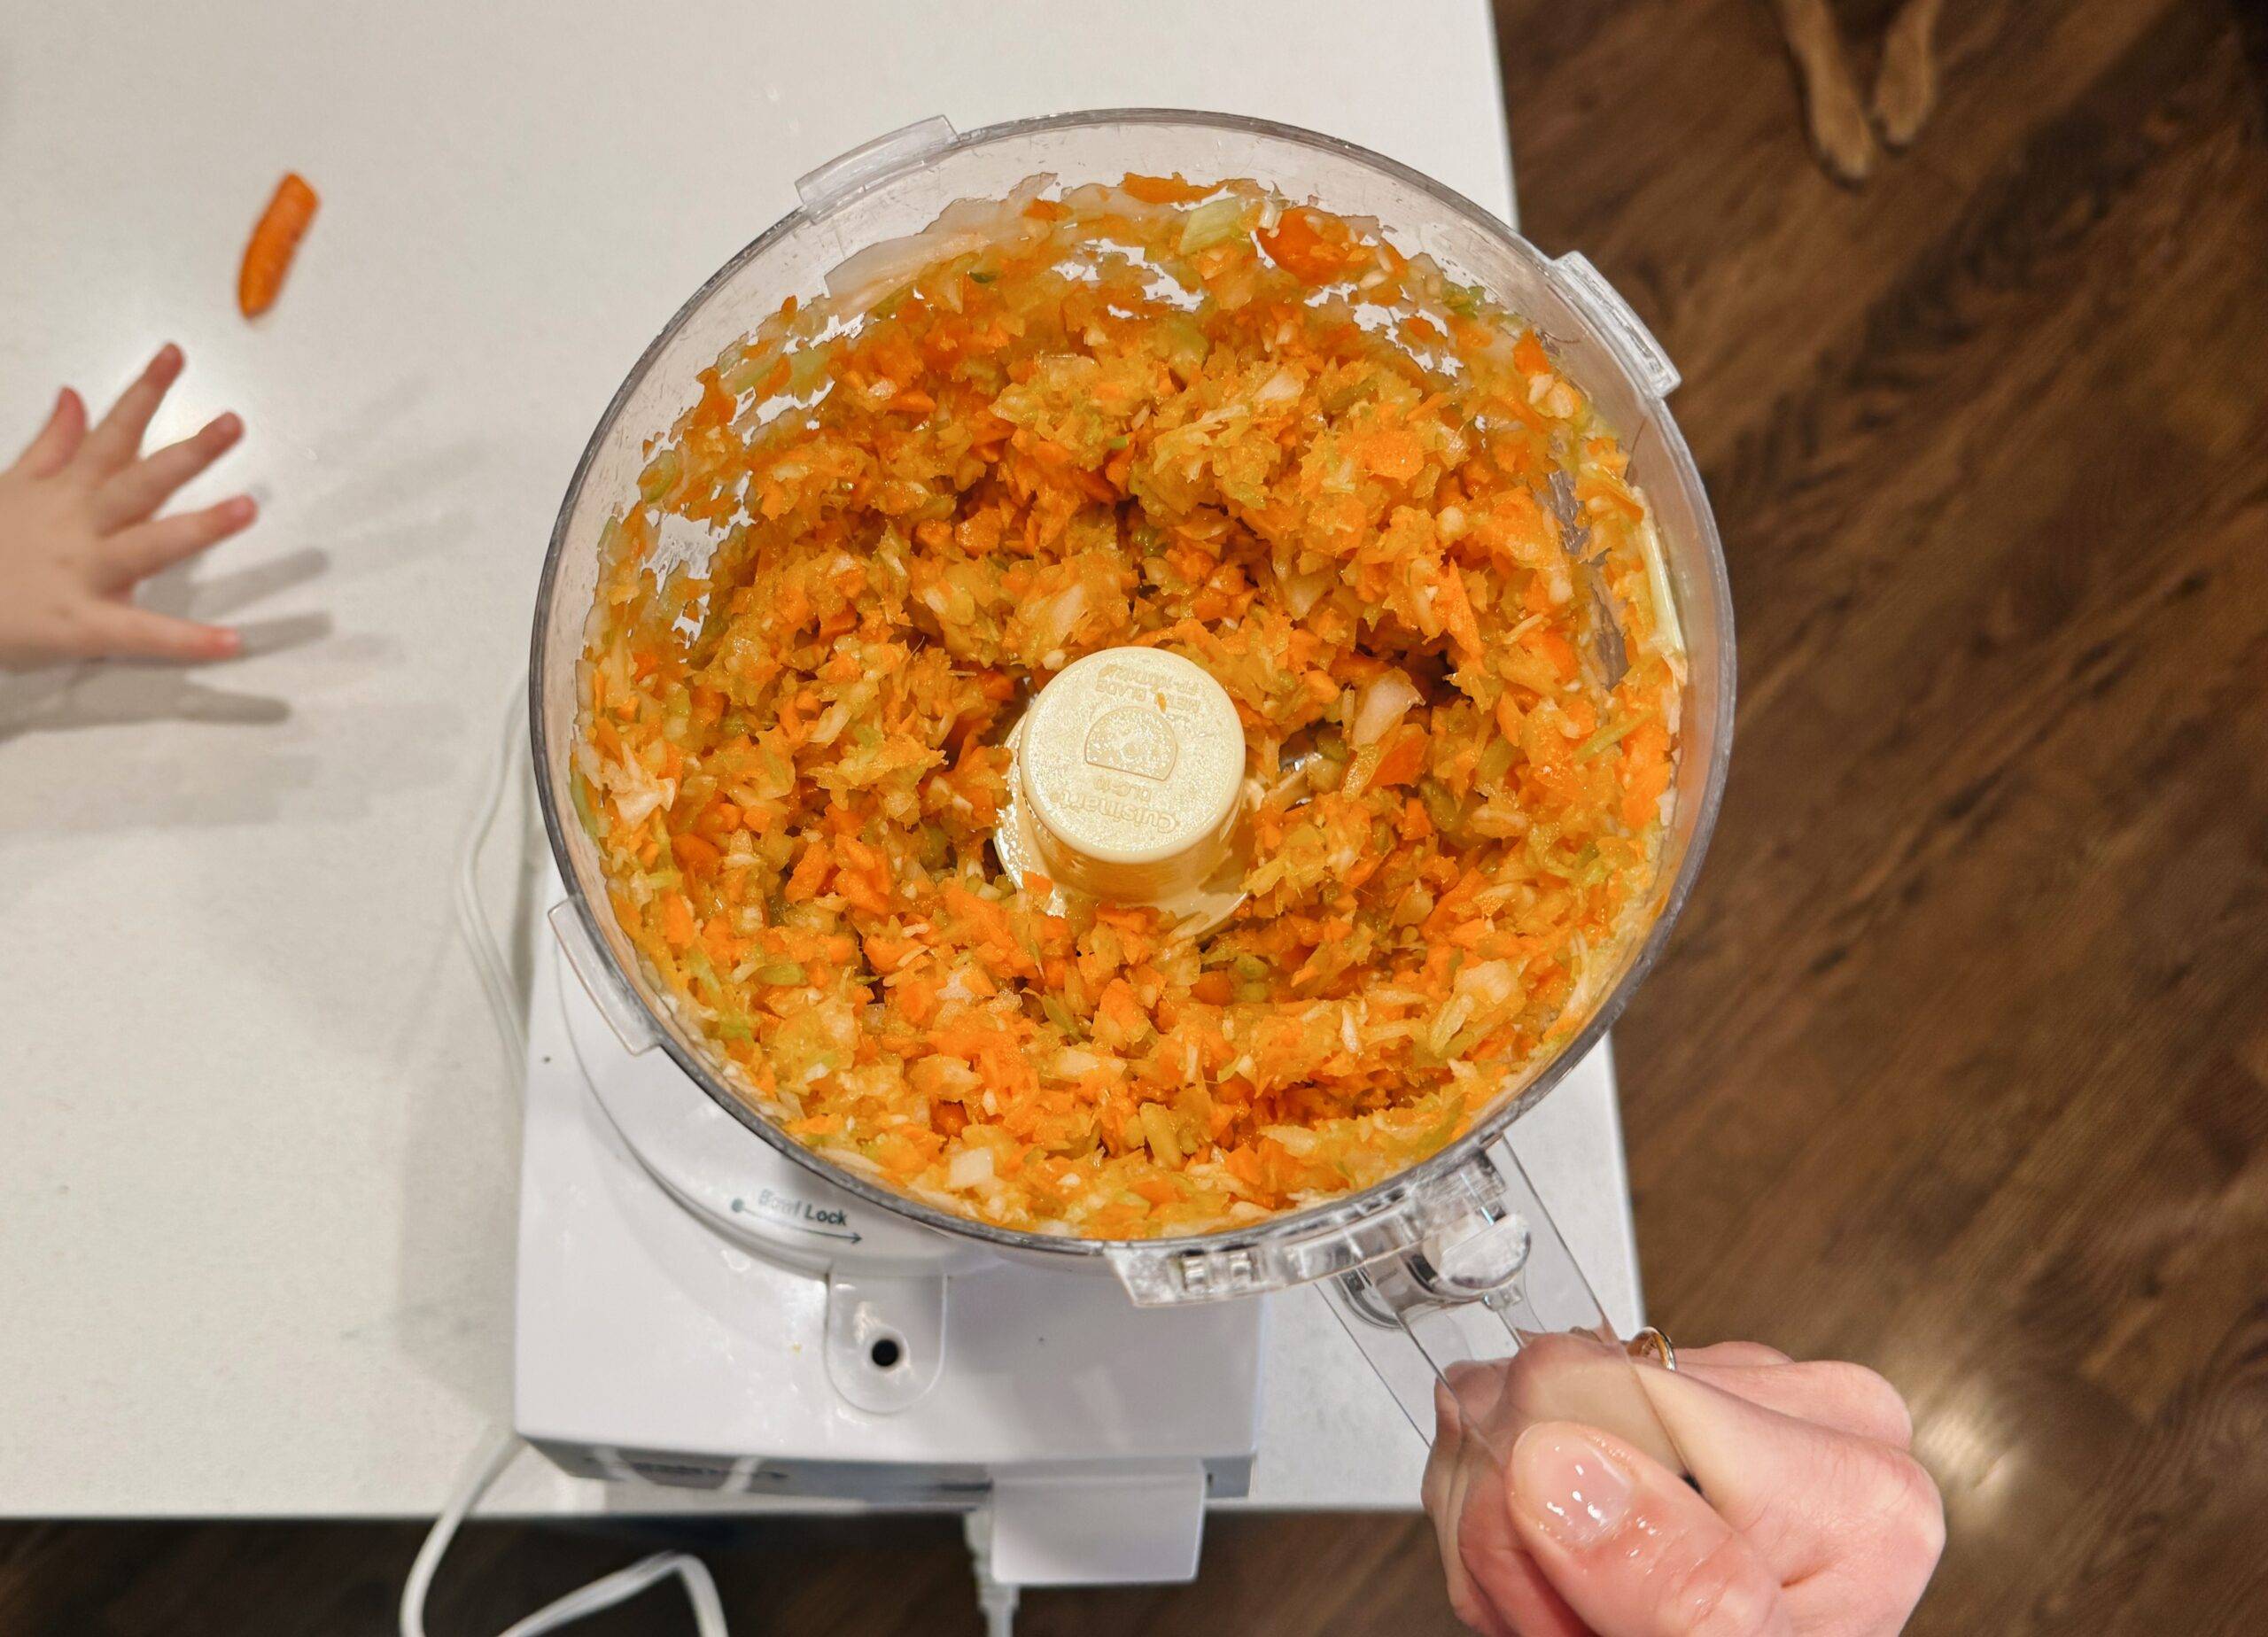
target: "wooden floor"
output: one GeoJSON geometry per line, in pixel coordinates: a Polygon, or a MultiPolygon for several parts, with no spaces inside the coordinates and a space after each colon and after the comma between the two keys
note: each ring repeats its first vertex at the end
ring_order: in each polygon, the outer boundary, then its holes
{"type": "MultiPolygon", "coordinates": [[[[1700,894],[1619,1036],[1647,1284],[1658,1321],[1689,1341],[1738,1335],[1876,1363],[1913,1396],[1921,1450],[1947,1491],[1952,1546],[1914,1629],[1937,1633],[2268,1632],[2268,20],[2245,0],[1953,0],[1945,20],[1945,100],[1916,146],[1855,192],[1829,183],[1806,155],[1790,78],[1765,0],[1501,0],[1501,48],[1527,231],[1548,249],[1582,246],[1654,325],[1687,376],[1676,405],[1715,497],[1741,618],[1742,702],[1731,788],[1700,894]]],[[[37,1527],[0,1531],[0,1633],[383,1633],[419,1531],[402,1527],[37,1527]]],[[[1033,1596],[1024,1633],[1450,1632],[1423,1525],[1394,1517],[1219,1522],[1193,1588],[1033,1596]]],[[[794,1527],[707,1541],[742,1633],[974,1633],[962,1549],[948,1528],[794,1527]]],[[[486,1633],[646,1545],[640,1538],[541,1528],[471,1531],[434,1608],[437,1633],[486,1633]]],[[[656,1600],[587,1630],[678,1632],[683,1617],[656,1600]]],[[[1887,4],[1841,7],[1864,66],[1887,4]]]]}

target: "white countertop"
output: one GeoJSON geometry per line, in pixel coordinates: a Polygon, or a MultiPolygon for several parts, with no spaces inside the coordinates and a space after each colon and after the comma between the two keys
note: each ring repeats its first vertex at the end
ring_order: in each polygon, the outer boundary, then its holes
{"type": "MultiPolygon", "coordinates": [[[[1394,8],[1356,0],[962,6],[911,46],[913,9],[874,0],[627,7],[590,0],[503,5],[74,4],[24,8],[9,31],[0,112],[0,433],[20,441],[66,379],[103,401],[168,337],[190,361],[156,433],[176,436],[225,405],[251,428],[208,493],[250,485],[267,502],[257,531],[153,589],[158,605],[251,625],[252,656],[201,671],[121,669],[0,680],[0,1513],[412,1514],[436,1509],[483,1425],[507,1414],[516,1144],[506,1068],[448,908],[459,830],[494,752],[506,690],[523,668],[535,576],[557,500],[587,431],[625,369],[687,291],[793,204],[792,178],[871,136],[937,112],[960,127],[1086,105],[1156,104],[1225,109],[1333,130],[1508,210],[1511,190],[1490,29],[1481,0],[1394,8]],[[249,326],[232,305],[242,238],[284,168],[310,177],[324,202],[278,306],[249,326]]],[[[599,1504],[555,1475],[523,1470],[499,1503],[537,1509],[599,1504]]]]}

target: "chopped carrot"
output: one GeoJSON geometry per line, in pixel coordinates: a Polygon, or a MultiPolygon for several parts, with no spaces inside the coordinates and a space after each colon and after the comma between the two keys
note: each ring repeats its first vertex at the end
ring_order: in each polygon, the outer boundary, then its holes
{"type": "Polygon", "coordinates": [[[785,887],[783,896],[790,902],[804,901],[819,895],[832,866],[830,857],[823,842],[815,838],[807,843],[785,887]]]}
{"type": "Polygon", "coordinates": [[[874,915],[884,915],[889,912],[890,904],[886,892],[875,886],[871,878],[850,870],[841,870],[834,878],[834,889],[852,907],[874,915]]]}
{"type": "Polygon", "coordinates": [[[1176,205],[1192,203],[1203,198],[1216,190],[1213,186],[1191,183],[1177,173],[1169,178],[1129,173],[1122,180],[1120,186],[1124,192],[1146,203],[1160,205],[1176,205]]]}
{"type": "Polygon", "coordinates": [[[1632,731],[1623,741],[1624,788],[1621,804],[1622,819],[1633,831],[1642,831],[1656,820],[1655,806],[1668,787],[1672,772],[1668,730],[1658,720],[1649,720],[1632,731]]]}
{"type": "Polygon", "coordinates": [[[863,946],[876,972],[885,974],[895,971],[920,954],[924,946],[914,940],[880,933],[868,933],[862,940],[863,946]]]}
{"type": "Polygon", "coordinates": [[[905,983],[897,990],[897,1009],[908,1021],[919,1028],[937,1016],[938,1000],[936,985],[928,982],[917,981],[905,983]]]}
{"type": "Polygon", "coordinates": [[[1338,275],[1347,262],[1344,249],[1327,239],[1318,227],[1322,213],[1306,206],[1285,211],[1274,229],[1260,233],[1257,239],[1270,260],[1293,275],[1309,284],[1326,283],[1338,275]]]}
{"type": "Polygon", "coordinates": [[[1424,729],[1407,724],[1400,730],[1371,775],[1371,788],[1389,788],[1413,781],[1423,772],[1427,764],[1428,739],[1424,729]]]}
{"type": "Polygon", "coordinates": [[[689,870],[713,870],[721,861],[722,856],[716,845],[688,830],[672,836],[671,848],[680,863],[689,870]]]}

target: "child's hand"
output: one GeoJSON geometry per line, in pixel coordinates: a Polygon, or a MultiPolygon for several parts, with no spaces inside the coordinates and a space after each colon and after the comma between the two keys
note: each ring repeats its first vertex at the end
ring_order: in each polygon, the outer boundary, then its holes
{"type": "Polygon", "coordinates": [[[127,656],[191,662],[231,657],[241,648],[237,632],[158,614],[132,602],[137,583],[244,529],[257,511],[250,496],[236,496],[198,511],[163,517],[154,515],[180,487],[198,475],[238,439],[243,425],[234,414],[221,415],[191,437],[142,457],[139,447],[150,422],[183,365],[181,351],[168,343],[98,424],[89,430],[85,405],[71,389],[64,388],[46,425],[13,464],[0,474],[0,669],[23,669],[68,660],[127,656]]]}

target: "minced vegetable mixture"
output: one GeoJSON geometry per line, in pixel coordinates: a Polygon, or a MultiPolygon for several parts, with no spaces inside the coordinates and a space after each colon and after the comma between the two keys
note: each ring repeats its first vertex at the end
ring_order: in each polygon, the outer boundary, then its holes
{"type": "Polygon", "coordinates": [[[1212,1230],[1370,1185],[1440,1148],[1580,1026],[1654,909],[1683,659],[1646,508],[1625,479],[1626,454],[1532,329],[1361,222],[1291,205],[1257,184],[1133,176],[1064,191],[1037,177],[1006,200],[956,205],[923,235],[861,253],[831,275],[832,300],[784,306],[718,360],[605,536],[573,787],[623,927],[740,1094],[834,1162],[934,1205],[1007,1228],[1117,1238],[1212,1230]],[[1201,663],[1235,700],[1248,745],[1249,897],[1224,925],[1192,938],[1153,909],[1051,899],[1052,882],[1005,874],[991,842],[1011,771],[1004,739],[1033,691],[1078,656],[1119,644],[1155,644],[1201,663]]]}

